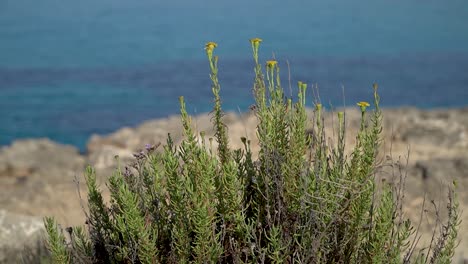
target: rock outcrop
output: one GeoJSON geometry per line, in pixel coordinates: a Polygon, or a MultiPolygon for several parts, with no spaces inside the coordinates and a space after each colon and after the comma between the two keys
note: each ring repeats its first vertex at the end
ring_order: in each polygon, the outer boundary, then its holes
{"type": "Polygon", "coordinates": [[[0,151],[0,208],[13,212],[29,215],[43,216],[48,215],[61,215],[60,219],[71,217],[76,217],[69,208],[79,208],[79,203],[76,199],[76,185],[74,181],[75,176],[81,176],[85,167],[85,157],[79,154],[78,149],[72,146],[63,145],[53,142],[48,139],[30,139],[15,141],[11,146],[3,147],[0,151]]]}
{"type": "Polygon", "coordinates": [[[45,231],[42,219],[38,217],[33,217],[10,213],[4,210],[0,210],[0,263],[39,263],[39,257],[47,255],[44,242],[45,231]]]}
{"type": "Polygon", "coordinates": [[[64,172],[68,173],[77,171],[82,169],[85,159],[81,156],[76,148],[71,146],[58,144],[48,139],[29,139],[15,141],[11,146],[0,149],[0,179],[10,178],[12,184],[31,179],[33,176],[39,176],[43,174],[48,174],[47,179],[52,180],[62,181],[64,176],[64,172]]]}

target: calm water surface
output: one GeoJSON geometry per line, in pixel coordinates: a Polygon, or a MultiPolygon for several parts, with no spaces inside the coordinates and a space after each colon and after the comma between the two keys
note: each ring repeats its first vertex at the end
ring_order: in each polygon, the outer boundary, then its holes
{"type": "Polygon", "coordinates": [[[339,0],[289,1],[193,1],[185,0],[165,1],[149,0],[129,1],[119,0],[81,1],[59,0],[1,0],[0,5],[0,145],[6,145],[19,138],[48,137],[60,142],[76,145],[83,150],[87,139],[93,133],[108,133],[126,125],[135,125],[145,120],[178,113],[177,96],[185,95],[191,114],[210,111],[211,96],[207,65],[203,48],[205,41],[216,41],[219,45],[215,52],[220,56],[220,78],[225,109],[245,111],[252,102],[251,91],[253,68],[249,38],[260,37],[264,39],[261,48],[261,59],[265,61],[274,55],[278,60],[283,73],[284,86],[288,87],[287,60],[291,66],[291,83],[299,80],[318,84],[324,105],[342,105],[342,88],[344,86],[348,105],[359,100],[369,100],[373,81],[380,83],[383,105],[389,107],[409,105],[427,108],[468,106],[468,2],[464,0],[439,1],[425,0],[371,0],[351,1],[339,0]]]}

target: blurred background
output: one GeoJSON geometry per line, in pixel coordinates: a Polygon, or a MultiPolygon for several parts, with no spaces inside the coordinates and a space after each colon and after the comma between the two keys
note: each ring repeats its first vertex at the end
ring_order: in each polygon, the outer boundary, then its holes
{"type": "MultiPolygon", "coordinates": [[[[122,164],[133,162],[133,153],[148,144],[164,142],[169,131],[177,145],[182,139],[177,98],[183,94],[198,130],[212,136],[209,112],[213,106],[208,63],[204,49],[205,43],[211,41],[219,43],[214,53],[219,55],[219,77],[224,110],[245,113],[243,116],[228,114],[225,119],[233,148],[242,147],[240,136],[248,136],[255,146],[255,116],[248,111],[252,103],[253,63],[249,38],[263,38],[260,49],[260,62],[274,58],[278,60],[286,95],[297,94],[295,83],[299,80],[318,87],[322,104],[327,108],[347,106],[347,143],[352,146],[360,117],[355,102],[372,100],[372,83],[378,82],[384,112],[383,155],[391,155],[407,176],[405,211],[414,224],[421,222],[421,247],[430,243],[436,215],[429,201],[436,200],[443,216],[447,195],[446,182],[459,181],[459,198],[462,209],[468,207],[468,163],[468,0],[294,0],[238,0],[234,1],[188,0],[79,0],[0,0],[0,263],[18,263],[27,256],[32,264],[44,251],[42,240],[42,216],[54,216],[63,226],[84,224],[85,217],[77,193],[77,185],[84,191],[82,175],[88,163],[96,168],[105,198],[109,194],[103,182],[116,168],[115,154],[119,156],[122,164]],[[427,200],[424,219],[420,216],[425,196],[427,200]],[[25,246],[34,249],[35,255],[24,250],[25,246]],[[409,148],[411,157],[406,163],[409,148]]],[[[461,242],[455,257],[457,263],[468,263],[468,219],[463,220],[459,234],[461,242]]],[[[310,88],[308,106],[312,108],[314,97],[310,88]]]]}
{"type": "Polygon", "coordinates": [[[92,133],[109,133],[123,126],[134,126],[147,119],[163,117],[178,112],[178,96],[185,95],[191,114],[210,111],[211,95],[208,64],[203,48],[206,41],[216,41],[219,45],[215,52],[219,55],[220,78],[225,109],[246,111],[252,102],[253,63],[249,39],[255,37],[263,38],[260,54],[262,62],[275,56],[280,63],[284,85],[288,86],[287,74],[289,61],[294,94],[297,80],[318,84],[322,101],[326,105],[343,105],[342,89],[345,88],[346,102],[353,105],[355,101],[369,100],[373,81],[380,83],[383,106],[392,107],[409,105],[424,108],[465,106],[468,102],[468,2],[464,0],[441,1],[437,0],[371,0],[349,1],[341,0],[287,1],[215,1],[99,0],[66,1],[60,0],[1,0],[0,6],[0,145],[6,145],[19,138],[46,137],[62,143],[72,144],[84,152],[86,142],[92,133]]]}

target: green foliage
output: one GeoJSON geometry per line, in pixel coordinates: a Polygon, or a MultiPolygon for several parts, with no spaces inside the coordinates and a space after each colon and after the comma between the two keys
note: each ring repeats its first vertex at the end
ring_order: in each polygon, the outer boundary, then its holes
{"type": "Polygon", "coordinates": [[[180,105],[184,139],[179,146],[175,146],[170,134],[161,152],[156,152],[152,147],[135,155],[136,163],[122,171],[120,166],[109,179],[108,186],[111,193],[110,205],[106,205],[96,184],[96,173],[91,167],[86,170],[89,210],[86,229],[74,228],[68,242],[50,217],[45,222],[49,237],[49,249],[56,262],[61,263],[401,263],[414,262],[449,263],[454,254],[459,221],[459,209],[453,190],[449,194],[449,218],[439,237],[426,253],[426,258],[420,254],[413,257],[415,243],[410,244],[410,238],[414,233],[411,223],[404,219],[401,207],[403,200],[403,177],[400,182],[386,183],[376,179],[377,157],[382,129],[382,113],[379,106],[380,99],[374,84],[374,111],[368,111],[369,103],[359,102],[362,115],[361,124],[351,156],[345,156],[345,113],[338,112],[337,144],[333,143],[326,137],[321,103],[315,103],[315,120],[312,134],[307,132],[306,97],[307,85],[299,81],[297,103],[285,97],[281,84],[278,63],[272,59],[266,63],[266,79],[258,59],[259,39],[252,39],[255,77],[253,90],[256,103],[254,110],[258,120],[257,134],[260,147],[258,159],[254,160],[248,139],[242,137],[243,149],[231,150],[222,111],[218,78],[218,57],[212,55],[217,43],[209,42],[205,47],[209,63],[214,98],[213,121],[217,149],[213,151],[212,138],[207,141],[203,131],[199,135],[192,129],[191,118],[187,113],[184,98],[180,96],[180,105]]]}
{"type": "Polygon", "coordinates": [[[65,242],[64,234],[58,231],[57,225],[53,219],[47,216],[44,220],[45,227],[48,234],[48,241],[47,245],[52,257],[52,263],[66,263],[70,262],[70,254],[67,249],[65,242]]]}

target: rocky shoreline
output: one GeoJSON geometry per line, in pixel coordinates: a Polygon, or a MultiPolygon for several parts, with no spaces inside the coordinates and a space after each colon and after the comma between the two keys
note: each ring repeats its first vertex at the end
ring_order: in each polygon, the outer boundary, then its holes
{"type": "MultiPolygon", "coordinates": [[[[132,161],[134,153],[143,148],[147,144],[164,143],[169,132],[177,144],[182,139],[180,119],[178,115],[166,118],[148,121],[134,128],[124,127],[108,135],[93,135],[88,141],[86,154],[80,154],[77,148],[56,143],[48,139],[31,139],[14,141],[11,145],[0,148],[0,209],[4,210],[0,217],[0,239],[15,239],[14,232],[9,231],[4,224],[5,215],[23,215],[35,217],[55,216],[63,226],[84,224],[83,205],[78,198],[77,191],[79,185],[84,192],[83,183],[74,180],[81,181],[85,165],[90,164],[96,168],[101,181],[101,188],[105,190],[104,181],[117,164],[114,156],[118,155],[122,165],[132,161]]],[[[468,107],[457,109],[446,109],[424,110],[412,108],[385,109],[382,157],[392,156],[394,161],[400,158],[408,174],[406,188],[408,193],[405,208],[408,217],[414,222],[418,221],[423,198],[438,200],[445,197],[444,184],[455,178],[458,182],[458,195],[462,210],[468,210],[468,193],[463,192],[468,186],[468,107]],[[405,163],[408,150],[410,154],[408,164],[405,163]]],[[[256,117],[251,113],[239,114],[227,113],[224,120],[228,127],[232,148],[241,148],[240,137],[245,136],[252,140],[252,145],[256,146],[256,117]]],[[[468,259],[468,215],[465,211],[462,215],[462,222],[459,234],[461,241],[455,259],[468,259]]],[[[353,146],[355,133],[358,128],[360,115],[357,109],[346,109],[347,129],[347,144],[353,146]]],[[[197,131],[205,131],[208,137],[213,135],[209,114],[203,114],[192,118],[197,131]]],[[[330,112],[324,116],[330,129],[337,120],[330,112]]],[[[424,233],[430,233],[430,223],[423,222],[422,229],[424,233]]],[[[0,242],[0,262],[4,261],[2,254],[3,246],[0,242]]],[[[333,140],[333,131],[328,128],[327,135],[333,140]]]]}

